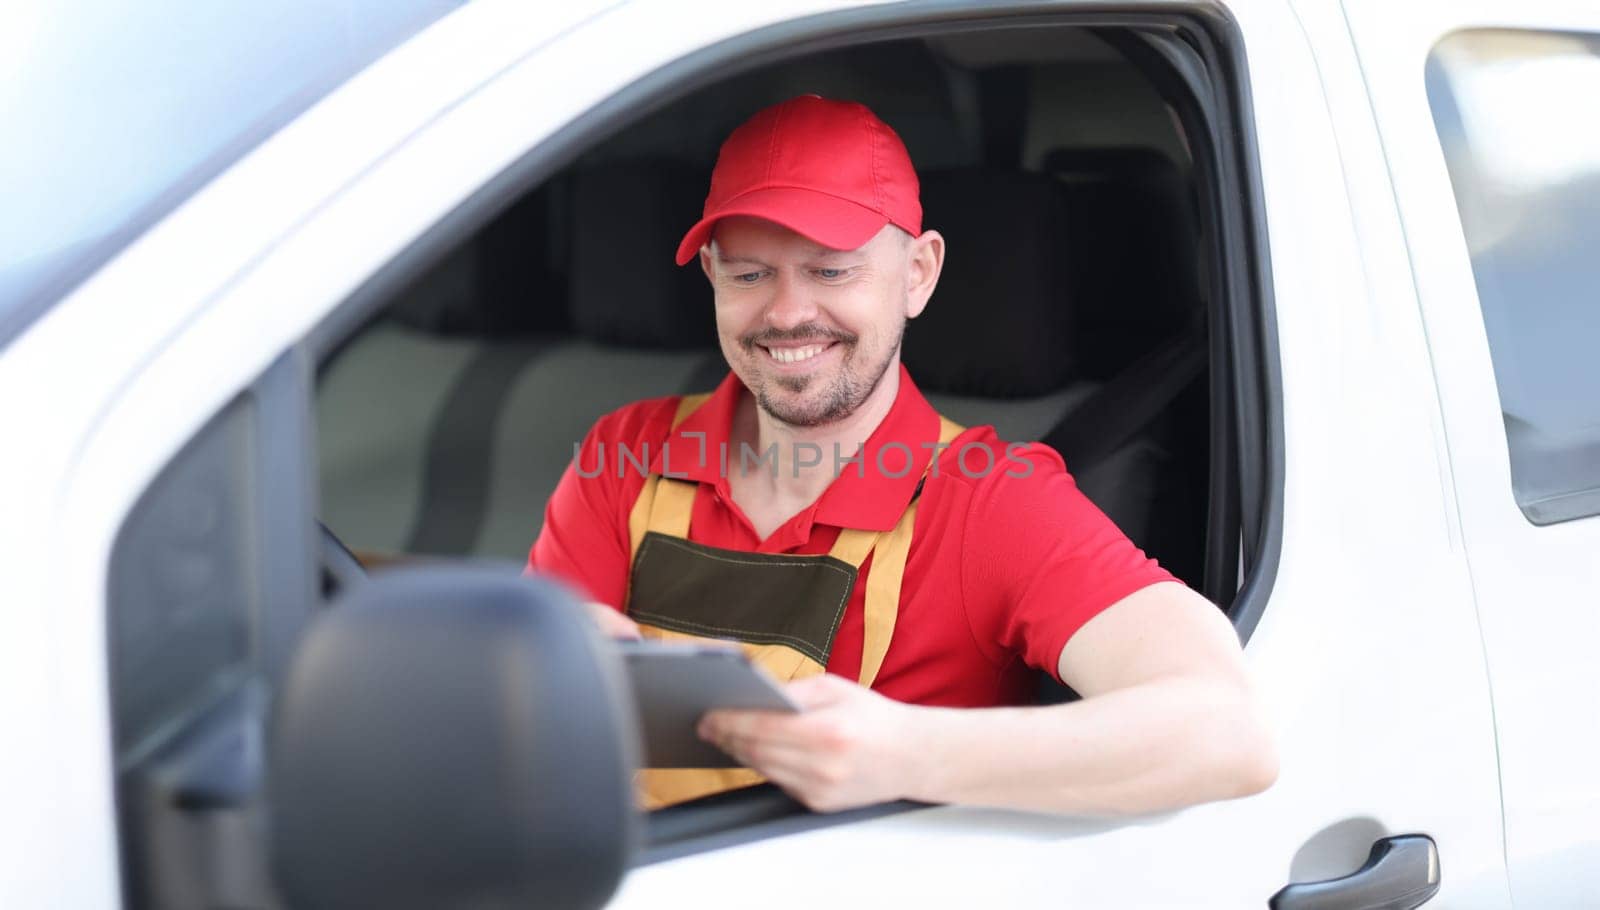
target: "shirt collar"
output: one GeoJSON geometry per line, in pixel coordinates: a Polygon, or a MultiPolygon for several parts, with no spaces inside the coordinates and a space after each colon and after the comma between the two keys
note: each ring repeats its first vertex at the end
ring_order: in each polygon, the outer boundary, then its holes
{"type": "Polygon", "coordinates": [[[733,372],[729,372],[707,400],[692,412],[667,436],[666,444],[652,457],[650,473],[725,487],[726,482],[723,458],[736,465],[738,454],[729,445],[732,421],[741,396],[746,388],[733,372]]]}
{"type": "MultiPolygon", "coordinates": [[[[851,453],[840,453],[839,474],[815,502],[811,522],[871,531],[890,531],[907,508],[933,455],[940,428],[938,416],[901,364],[898,368],[899,387],[891,408],[863,445],[859,461],[843,462],[851,453]]],[[[654,455],[651,471],[702,483],[711,484],[726,492],[727,483],[721,453],[725,452],[728,469],[737,468],[739,452],[729,444],[732,422],[741,396],[747,392],[741,381],[731,371],[714,392],[667,437],[669,445],[654,455]]],[[[823,466],[834,465],[833,452],[823,452],[823,466]]]]}

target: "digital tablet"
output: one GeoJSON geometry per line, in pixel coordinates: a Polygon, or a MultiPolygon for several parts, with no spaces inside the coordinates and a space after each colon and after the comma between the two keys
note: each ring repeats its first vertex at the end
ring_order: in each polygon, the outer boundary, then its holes
{"type": "Polygon", "coordinates": [[[738,767],[738,763],[715,746],[698,738],[696,725],[706,712],[719,708],[760,709],[795,713],[800,710],[769,674],[752,664],[741,651],[731,648],[646,641],[622,641],[617,643],[624,658],[640,720],[646,767],[671,768],[738,767]]]}

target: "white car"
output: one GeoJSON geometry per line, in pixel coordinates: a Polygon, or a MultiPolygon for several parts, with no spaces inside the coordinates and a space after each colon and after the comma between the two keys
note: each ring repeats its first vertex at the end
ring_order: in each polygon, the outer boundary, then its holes
{"type": "Polygon", "coordinates": [[[149,4],[81,13],[38,3],[4,13],[0,243],[0,906],[20,908],[363,906],[1028,906],[1555,907],[1600,906],[1600,273],[1600,7],[1585,1],[873,2],[830,0],[340,2],[256,5],[149,4]],[[766,787],[640,816],[629,808],[634,721],[612,657],[556,592],[474,563],[525,557],[549,491],[590,421],[627,400],[687,390],[717,375],[704,289],[669,264],[723,134],[761,104],[804,91],[859,97],[901,132],[923,176],[929,223],[951,238],[949,273],[905,346],[910,370],[944,414],[1061,445],[1078,480],[1131,535],[1234,619],[1277,728],[1282,773],[1265,794],[1154,817],[1099,820],[904,804],[815,816],[766,787]]]}

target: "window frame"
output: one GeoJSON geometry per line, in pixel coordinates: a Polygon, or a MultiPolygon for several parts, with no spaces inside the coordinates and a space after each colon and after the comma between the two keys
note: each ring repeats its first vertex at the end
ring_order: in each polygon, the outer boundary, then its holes
{"type": "MultiPolygon", "coordinates": [[[[761,28],[702,47],[636,80],[550,135],[481,186],[360,284],[310,331],[300,349],[314,364],[334,354],[392,298],[513,203],[612,132],[696,90],[759,66],[850,45],[944,33],[1049,26],[1071,26],[1140,32],[1154,39],[1143,54],[1145,66],[1172,74],[1160,87],[1177,94],[1175,108],[1196,151],[1197,184],[1209,190],[1199,206],[1211,257],[1207,298],[1221,319],[1211,319],[1212,489],[1229,506],[1212,510],[1210,534],[1235,527],[1239,546],[1208,555],[1207,578],[1216,578],[1241,642],[1247,644],[1271,595],[1281,553],[1284,477],[1283,407],[1267,233],[1243,38],[1230,14],[1208,3],[1179,3],[1151,13],[1139,9],[1078,11],[1038,2],[1015,2],[973,10],[942,5],[874,7],[818,14],[761,28]]],[[[832,815],[815,815],[768,785],[672,808],[649,820],[649,834],[635,867],[807,830],[930,807],[905,800],[832,815]]]]}

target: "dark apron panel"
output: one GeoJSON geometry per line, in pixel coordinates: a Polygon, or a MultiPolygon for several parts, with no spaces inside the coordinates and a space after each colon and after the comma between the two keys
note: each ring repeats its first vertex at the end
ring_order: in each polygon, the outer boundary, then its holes
{"type": "Polygon", "coordinates": [[[758,644],[786,645],[826,667],[836,633],[857,577],[856,569],[840,559],[824,555],[759,554],[713,547],[650,531],[644,535],[632,571],[628,615],[638,622],[681,633],[758,644]]]}

